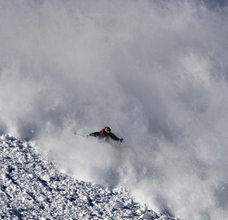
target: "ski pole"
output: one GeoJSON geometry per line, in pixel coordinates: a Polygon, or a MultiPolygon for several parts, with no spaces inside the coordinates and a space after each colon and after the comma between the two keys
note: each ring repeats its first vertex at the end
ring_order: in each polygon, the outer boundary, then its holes
{"type": "Polygon", "coordinates": [[[73,133],[76,135],[81,136],[87,138],[88,138],[88,135],[85,135],[79,134],[75,132],[73,133]]]}
{"type": "Polygon", "coordinates": [[[122,142],[121,140],[118,146],[118,148],[119,148],[122,142]]]}

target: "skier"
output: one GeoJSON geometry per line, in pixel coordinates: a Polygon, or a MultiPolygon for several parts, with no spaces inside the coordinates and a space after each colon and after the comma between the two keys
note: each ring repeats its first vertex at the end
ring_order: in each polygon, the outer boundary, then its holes
{"type": "Polygon", "coordinates": [[[114,134],[111,132],[111,128],[107,126],[105,127],[100,131],[91,133],[90,132],[89,136],[96,137],[100,139],[102,139],[106,141],[109,141],[111,139],[113,140],[122,142],[123,140],[123,138],[119,138],[114,134]]]}

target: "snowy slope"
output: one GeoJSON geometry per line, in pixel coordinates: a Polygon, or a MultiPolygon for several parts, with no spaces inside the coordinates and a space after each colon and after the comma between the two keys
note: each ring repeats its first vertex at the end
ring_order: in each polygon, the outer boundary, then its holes
{"type": "Polygon", "coordinates": [[[180,219],[157,214],[151,210],[145,205],[141,205],[134,201],[127,191],[123,189],[109,189],[87,182],[78,181],[68,175],[58,171],[53,163],[45,159],[33,148],[29,142],[16,139],[7,135],[2,135],[0,138],[0,165],[1,169],[0,188],[0,219],[21,219],[25,220],[34,219],[62,219],[66,220],[75,219],[129,219],[152,219],[163,220],[180,219]]]}

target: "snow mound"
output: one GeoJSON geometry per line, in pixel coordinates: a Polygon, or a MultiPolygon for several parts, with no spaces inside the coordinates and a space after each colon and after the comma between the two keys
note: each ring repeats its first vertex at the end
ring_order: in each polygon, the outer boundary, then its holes
{"type": "Polygon", "coordinates": [[[151,220],[155,219],[160,220],[178,220],[179,218],[170,217],[158,214],[147,208],[147,206],[136,203],[128,192],[124,189],[117,188],[113,189],[104,188],[98,185],[87,182],[79,181],[68,175],[58,171],[53,163],[43,158],[34,148],[30,142],[19,140],[8,135],[0,135],[0,167],[1,171],[0,178],[0,219],[17,219],[24,220],[35,219],[48,220],[57,219],[76,220],[81,219],[85,220],[90,219],[132,219],[151,220]]]}

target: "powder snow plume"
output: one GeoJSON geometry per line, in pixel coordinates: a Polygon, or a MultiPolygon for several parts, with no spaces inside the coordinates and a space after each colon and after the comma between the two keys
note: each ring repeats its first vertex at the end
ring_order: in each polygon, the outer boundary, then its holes
{"type": "Polygon", "coordinates": [[[0,0],[0,132],[35,141],[41,146],[43,153],[55,161],[61,169],[69,173],[79,180],[90,181],[110,187],[122,186],[128,188],[139,202],[148,204],[153,210],[193,220],[226,219],[228,207],[228,175],[226,169],[228,165],[228,117],[227,113],[228,105],[227,65],[228,51],[227,35],[228,31],[227,13],[228,5],[223,1],[201,1],[179,0],[169,1],[147,0],[117,1],[67,0],[46,1],[38,0],[0,0]],[[102,144],[93,138],[85,138],[74,135],[74,131],[84,135],[109,125],[118,137],[123,137],[124,141],[118,150],[107,144],[102,144]]]}

